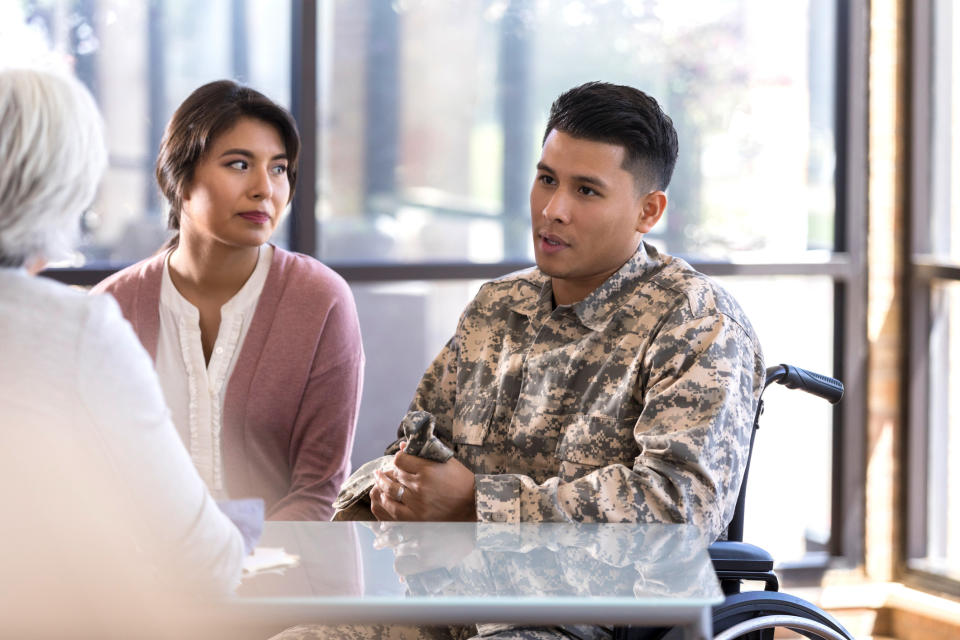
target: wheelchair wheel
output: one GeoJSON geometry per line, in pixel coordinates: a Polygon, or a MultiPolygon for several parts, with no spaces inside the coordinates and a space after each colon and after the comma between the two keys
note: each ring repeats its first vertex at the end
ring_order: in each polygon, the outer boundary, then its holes
{"type": "Polygon", "coordinates": [[[854,640],[844,627],[831,616],[810,603],[789,594],[778,592],[754,591],[732,595],[721,604],[713,608],[713,621],[715,640],[731,640],[738,638],[765,640],[773,637],[773,628],[788,628],[812,640],[854,640]]]}

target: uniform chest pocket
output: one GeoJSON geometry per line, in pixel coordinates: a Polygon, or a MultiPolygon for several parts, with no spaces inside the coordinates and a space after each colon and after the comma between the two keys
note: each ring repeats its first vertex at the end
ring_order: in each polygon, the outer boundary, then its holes
{"type": "Polygon", "coordinates": [[[458,444],[479,445],[483,444],[496,408],[496,402],[490,401],[485,403],[468,406],[462,406],[456,407],[452,424],[453,434],[453,443],[458,444]]]}
{"type": "Polygon", "coordinates": [[[563,428],[556,451],[556,457],[561,460],[596,467],[614,464],[622,464],[632,468],[635,459],[639,454],[639,448],[633,436],[636,419],[621,420],[601,415],[575,414],[565,417],[563,428]]]}

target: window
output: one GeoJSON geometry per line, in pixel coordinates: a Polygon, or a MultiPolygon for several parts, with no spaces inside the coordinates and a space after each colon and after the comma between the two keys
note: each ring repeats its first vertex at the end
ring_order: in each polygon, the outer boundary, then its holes
{"type": "MultiPolygon", "coordinates": [[[[669,252],[684,255],[707,272],[722,275],[755,322],[771,365],[783,361],[839,376],[857,360],[836,346],[856,319],[847,302],[847,289],[860,290],[846,277],[857,269],[845,262],[848,220],[838,213],[838,150],[846,143],[838,129],[837,70],[845,62],[837,47],[840,19],[847,8],[823,1],[775,6],[762,1],[650,3],[545,0],[381,3],[340,1],[324,2],[317,15],[319,187],[314,215],[320,256],[344,267],[370,308],[406,305],[413,318],[436,303],[438,278],[450,278],[448,263],[505,264],[503,272],[530,261],[528,193],[550,103],[564,89],[597,78],[639,86],[657,97],[678,127],[681,150],[666,217],[649,239],[669,252]],[[381,281],[397,271],[399,263],[431,282],[395,289],[381,281]]],[[[747,534],[787,564],[823,564],[831,553],[858,555],[861,510],[841,502],[841,484],[857,473],[856,451],[835,449],[839,427],[829,406],[812,398],[773,389],[751,487],[747,534]],[[794,461],[787,478],[814,477],[805,496],[788,505],[771,490],[787,459],[794,461]]],[[[419,369],[396,393],[396,377],[367,377],[382,405],[405,406],[419,369]]],[[[420,354],[422,372],[443,340],[412,321],[407,328],[417,343],[434,345],[420,354]]],[[[364,333],[373,342],[394,321],[362,310],[364,333]]],[[[360,428],[391,436],[396,421],[384,416],[367,423],[373,408],[365,407],[360,428]]],[[[482,277],[468,267],[458,277],[482,277]]],[[[457,298],[465,302],[471,289],[460,289],[457,298]]],[[[857,408],[856,385],[848,401],[857,408]]]]}
{"type": "MultiPolygon", "coordinates": [[[[806,565],[824,563],[829,554],[831,533],[831,514],[833,424],[830,404],[813,396],[774,385],[764,394],[765,408],[756,437],[748,485],[744,533],[745,539],[763,546],[782,565],[806,565]],[[791,482],[802,482],[803,491],[787,490],[791,482]],[[784,492],[789,491],[789,500],[783,500],[784,492]]],[[[833,369],[834,300],[832,279],[822,276],[720,277],[720,282],[740,302],[755,328],[763,347],[767,367],[782,362],[829,374],[833,369]]]]}
{"type": "Polygon", "coordinates": [[[778,3],[761,0],[606,1],[556,0],[290,0],[233,0],[132,3],[121,0],[24,0],[3,5],[0,24],[11,25],[19,49],[39,42],[70,56],[77,75],[91,87],[104,113],[110,135],[110,168],[74,266],[47,274],[71,283],[92,284],[117,268],[151,254],[165,239],[163,214],[151,173],[163,125],[188,91],[209,80],[229,76],[248,83],[290,108],[301,123],[304,166],[294,205],[275,241],[317,255],[347,278],[356,293],[370,364],[353,463],[363,463],[390,437],[420,374],[443,342],[479,281],[531,264],[528,192],[550,104],[560,91],[597,78],[641,87],[657,98],[679,129],[680,157],[671,187],[669,212],[648,240],[719,278],[739,297],[756,325],[770,365],[786,362],[841,377],[848,385],[847,407],[838,413],[794,394],[772,392],[752,478],[747,536],[784,562],[823,563],[828,554],[858,560],[862,553],[862,449],[862,392],[857,380],[864,357],[865,326],[862,293],[863,204],[850,154],[865,118],[857,91],[864,73],[855,52],[866,41],[861,3],[830,0],[778,3]],[[804,477],[817,470],[808,499],[789,512],[763,489],[785,480],[776,464],[797,450],[804,446],[804,464],[787,473],[804,477]],[[404,333],[404,345],[383,338],[404,333]],[[774,506],[782,516],[761,516],[774,506]]]}
{"type": "Polygon", "coordinates": [[[666,217],[651,237],[671,252],[714,259],[796,260],[832,250],[834,238],[834,77],[835,9],[830,2],[792,3],[783,7],[759,0],[665,3],[631,2],[583,3],[569,0],[492,2],[485,0],[386,3],[343,0],[324,3],[318,22],[321,166],[318,205],[321,254],[332,261],[471,261],[530,260],[528,193],[550,104],[563,90],[596,78],[639,86],[655,96],[676,122],[681,149],[666,217]]]}
{"type": "Polygon", "coordinates": [[[954,215],[960,205],[960,85],[956,72],[960,67],[960,12],[953,2],[936,0],[915,6],[915,48],[917,64],[913,89],[915,97],[913,191],[911,217],[913,242],[911,263],[912,296],[909,301],[911,378],[908,488],[906,568],[915,577],[960,594],[960,478],[958,474],[960,443],[960,356],[960,228],[954,215]]]}
{"type": "Polygon", "coordinates": [[[10,35],[2,39],[12,48],[5,59],[15,61],[40,55],[47,48],[58,53],[93,93],[104,117],[108,138],[109,166],[91,213],[85,217],[85,239],[71,265],[113,267],[137,261],[155,252],[167,238],[165,213],[152,171],[164,125],[183,99],[199,85],[226,76],[245,81],[288,107],[290,103],[290,6],[286,3],[263,0],[223,0],[197,3],[186,0],[152,2],[50,0],[2,4],[0,15],[10,35]]]}

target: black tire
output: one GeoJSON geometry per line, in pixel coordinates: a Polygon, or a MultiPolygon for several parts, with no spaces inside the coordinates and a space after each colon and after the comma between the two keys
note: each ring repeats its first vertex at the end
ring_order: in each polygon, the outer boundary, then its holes
{"type": "MultiPolygon", "coordinates": [[[[753,591],[731,595],[721,604],[713,608],[712,613],[714,630],[714,634],[724,631],[743,621],[767,615],[785,615],[796,616],[818,622],[832,629],[849,640],[855,640],[851,634],[837,621],[831,616],[808,602],[787,593],[762,591],[753,591]]],[[[821,636],[814,633],[797,629],[798,633],[815,640],[821,640],[821,636]]],[[[762,631],[749,636],[759,638],[772,637],[772,631],[766,632],[762,631]]]]}

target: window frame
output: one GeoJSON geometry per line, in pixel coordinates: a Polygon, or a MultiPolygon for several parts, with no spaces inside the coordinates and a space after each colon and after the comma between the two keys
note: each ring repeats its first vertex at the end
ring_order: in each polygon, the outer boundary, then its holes
{"type": "Polygon", "coordinates": [[[904,340],[908,375],[903,375],[905,464],[901,465],[900,483],[904,492],[900,513],[904,528],[896,564],[898,576],[909,586],[960,596],[960,580],[909,566],[910,558],[925,556],[928,534],[928,495],[927,474],[930,438],[929,396],[931,383],[929,354],[932,292],[939,282],[960,282],[960,265],[934,255],[930,244],[932,195],[930,177],[933,170],[933,119],[930,115],[938,98],[934,94],[934,21],[936,17],[933,0],[919,0],[912,4],[907,28],[910,79],[908,148],[910,154],[909,173],[909,209],[907,215],[907,236],[903,244],[904,340]]]}
{"type": "MultiPolygon", "coordinates": [[[[822,262],[742,263],[687,259],[697,270],[712,276],[828,276],[834,283],[834,375],[846,384],[845,400],[834,408],[831,498],[830,567],[854,567],[864,563],[864,487],[865,481],[867,324],[866,320],[867,92],[869,9],[867,0],[836,0],[837,22],[837,66],[834,109],[836,142],[834,249],[830,257],[822,262]]],[[[300,174],[314,177],[320,164],[320,143],[317,130],[317,106],[320,101],[317,73],[320,50],[317,39],[318,4],[311,0],[291,0],[291,110],[299,125],[302,140],[300,174]]],[[[428,263],[325,263],[350,282],[462,279],[489,279],[530,265],[524,262],[506,261],[492,264],[457,262],[428,263]]],[[[290,249],[316,256],[320,245],[318,225],[313,205],[317,198],[317,180],[301,179],[296,186],[287,228],[290,249]]],[[[91,286],[125,265],[91,265],[80,268],[47,269],[43,275],[70,285],[91,286]]],[[[797,572],[822,571],[829,567],[825,564],[796,568],[797,572]]],[[[499,45],[503,48],[518,46],[507,37],[499,45]]],[[[794,570],[785,569],[787,580],[794,570]]]]}

